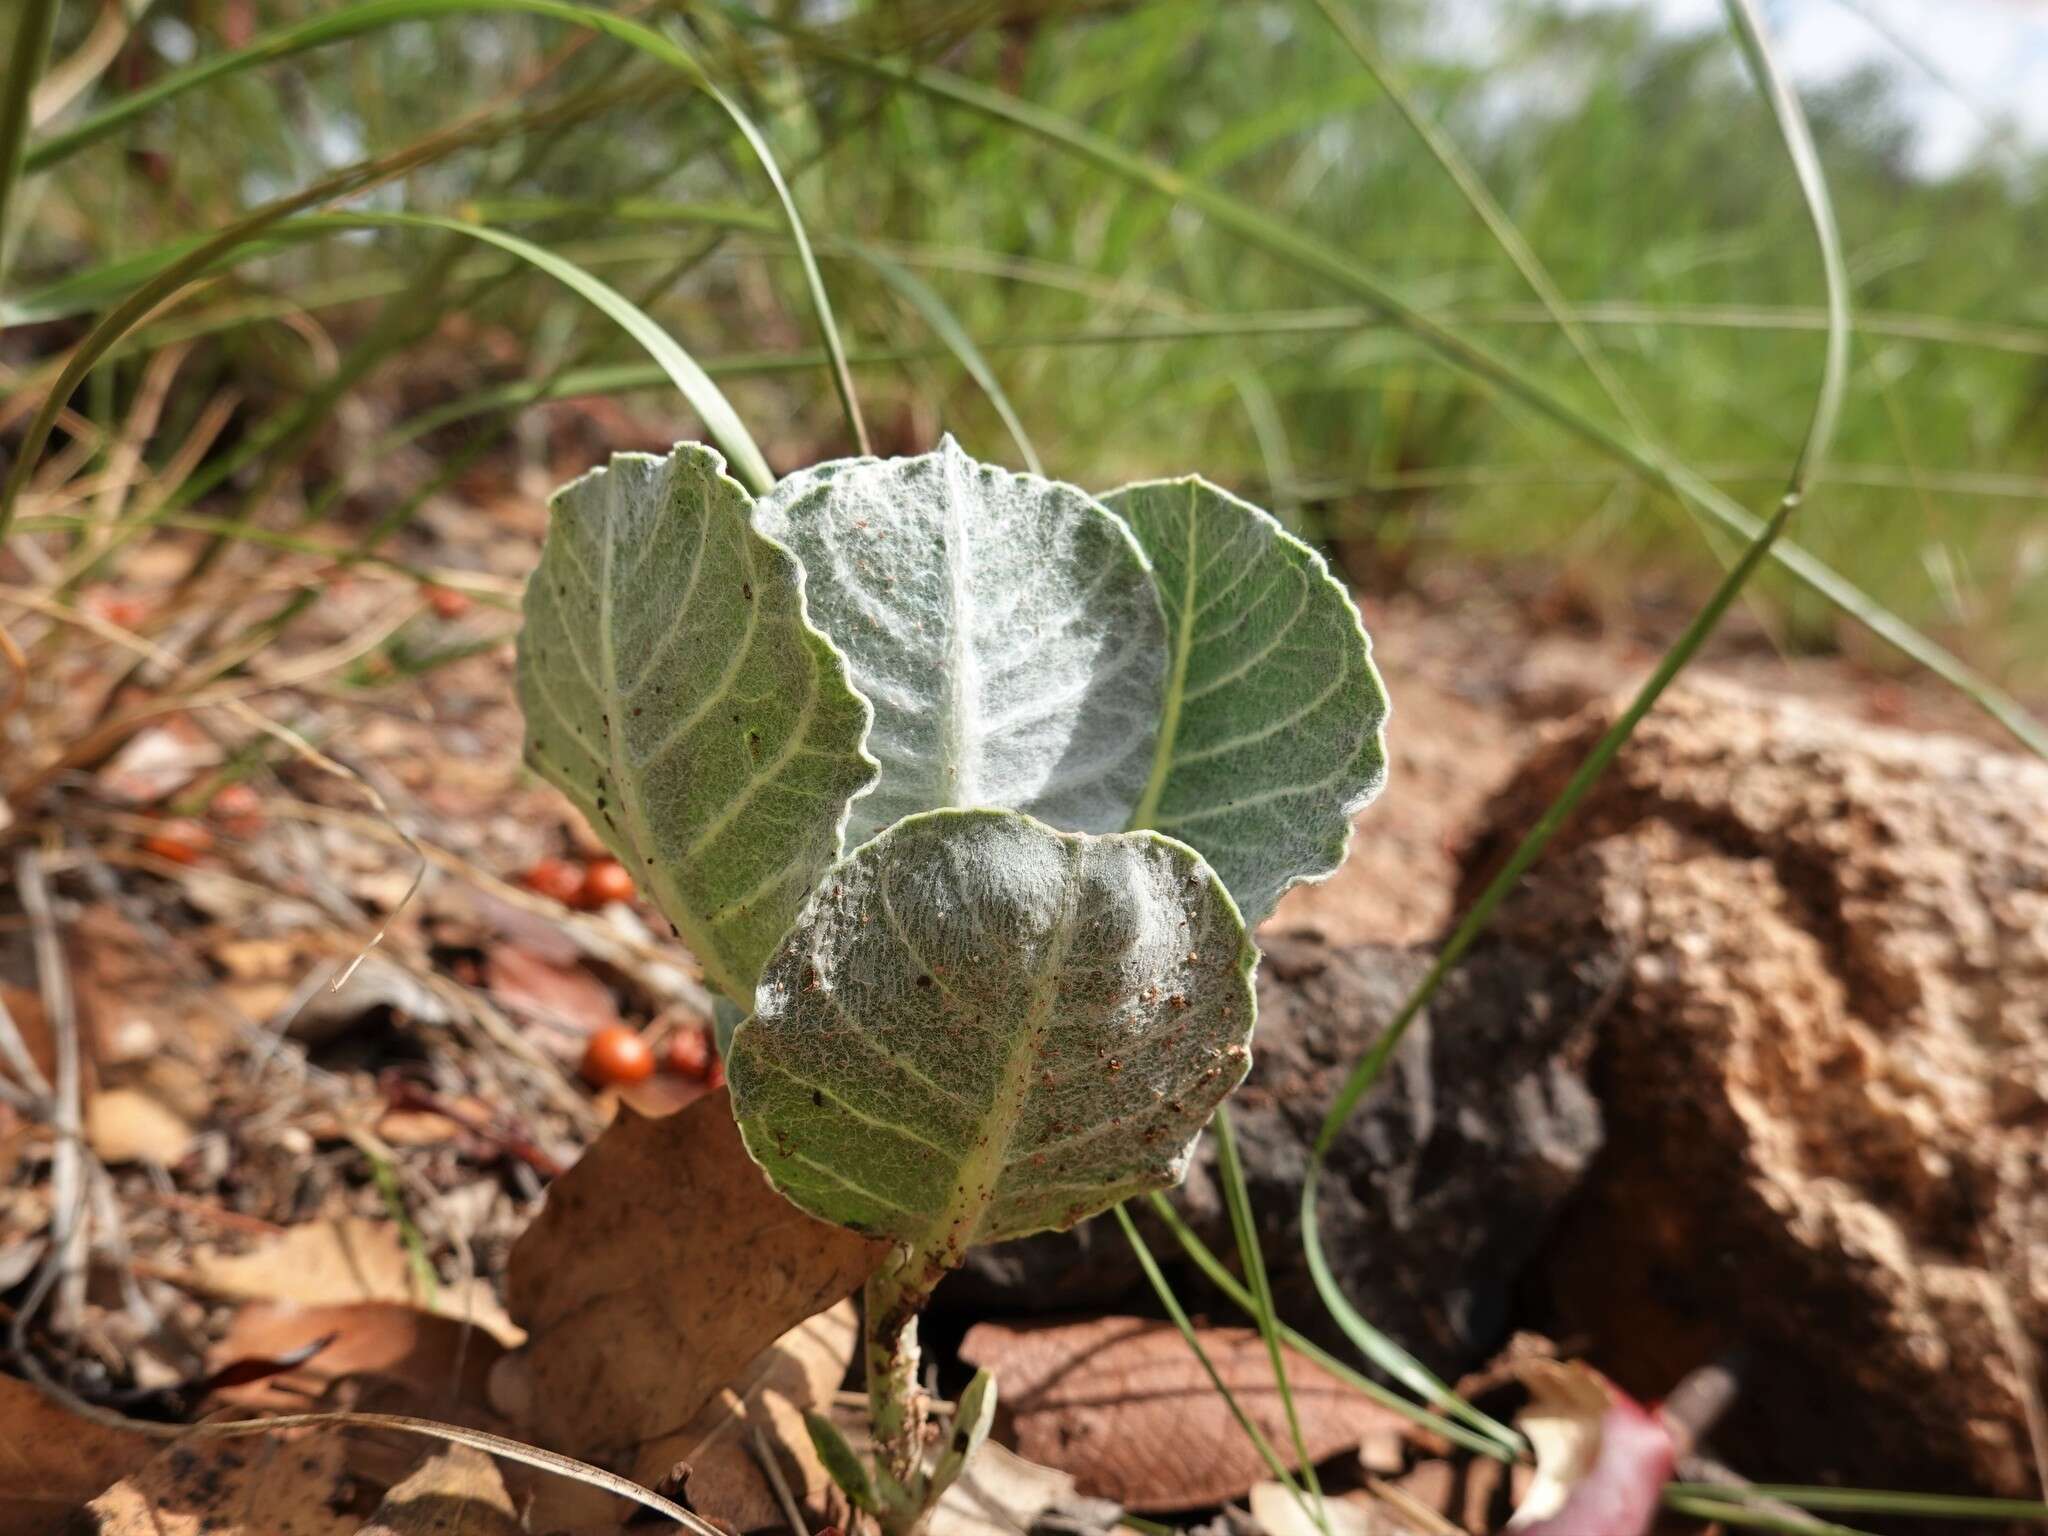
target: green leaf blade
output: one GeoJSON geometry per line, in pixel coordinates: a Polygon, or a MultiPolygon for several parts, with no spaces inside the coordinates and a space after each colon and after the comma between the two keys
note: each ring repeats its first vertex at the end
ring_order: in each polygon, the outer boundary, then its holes
{"type": "Polygon", "coordinates": [[[1389,706],[1355,607],[1317,554],[1259,509],[1196,477],[1128,486],[1103,499],[1126,522],[1150,559],[1168,622],[1172,656],[1162,722],[1146,789],[1132,819],[1199,849],[1228,887],[1249,925],[1264,919],[1288,887],[1333,873],[1344,857],[1354,816],[1378,793],[1387,772],[1382,733],[1389,706]]]}
{"type": "Polygon", "coordinates": [[[842,460],[791,475],[758,503],[757,525],[795,551],[806,567],[812,615],[846,653],[855,685],[876,707],[870,747],[883,766],[876,788],[856,804],[848,837],[855,845],[908,815],[943,807],[1015,809],[1074,832],[1122,831],[1145,782],[1168,664],[1164,623],[1143,555],[1125,527],[1096,501],[1070,486],[975,463],[948,437],[935,453],[902,460],[842,460]]]}
{"type": "Polygon", "coordinates": [[[748,997],[761,964],[839,848],[849,800],[873,779],[874,763],[862,749],[869,709],[846,681],[843,658],[806,619],[801,569],[789,553],[752,529],[750,500],[712,449],[680,444],[667,458],[625,453],[557,492],[541,562],[528,587],[518,669],[529,762],[574,801],[596,831],[647,887],[702,963],[708,979],[729,997],[748,997]]]}
{"type": "Polygon", "coordinates": [[[904,1241],[946,1267],[972,1245],[1075,1224],[1129,1194],[1177,1183],[1208,1115],[1248,1070],[1256,953],[1224,889],[1192,850],[1154,834],[1066,835],[1013,812],[943,810],[907,819],[859,849],[830,873],[764,971],[753,1017],[737,1030],[728,1067],[736,1115],[750,1150],[789,1199],[821,1218],[904,1241]]]}

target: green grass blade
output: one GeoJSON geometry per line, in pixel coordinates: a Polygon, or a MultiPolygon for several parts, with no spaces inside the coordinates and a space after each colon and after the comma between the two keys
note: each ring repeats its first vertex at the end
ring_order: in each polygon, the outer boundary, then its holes
{"type": "Polygon", "coordinates": [[[1915,1517],[2048,1523],[2048,1501],[1800,1485],[1758,1484],[1731,1487],[1713,1483],[1673,1483],[1668,1490],[1669,1494],[1740,1503],[1753,1499],[1766,1499],[1806,1509],[1915,1517]]]}
{"type": "Polygon", "coordinates": [[[1043,466],[1021,420],[979,347],[936,291],[899,262],[870,245],[858,244],[853,247],[858,255],[917,312],[983,392],[1008,431],[1026,466],[1034,474],[1044,474],[1043,466]]]}
{"type": "Polygon", "coordinates": [[[194,64],[116,102],[68,132],[34,146],[27,157],[33,169],[46,168],[160,104],[214,81],[276,60],[337,43],[398,22],[452,14],[519,13],[543,16],[602,33],[676,70],[720,108],[741,135],[769,181],[794,242],[842,408],[863,454],[870,448],[833,312],[801,217],[768,143],[745,111],[711,79],[693,54],[661,33],[628,18],[568,0],[364,0],[341,11],[275,32],[231,53],[194,64]]]}
{"type": "Polygon", "coordinates": [[[614,321],[650,355],[704,422],[712,438],[729,459],[740,478],[759,494],[774,484],[774,475],[729,401],[694,358],[640,308],[608,284],[544,248],[500,230],[435,215],[397,213],[308,215],[296,222],[303,228],[332,231],[383,227],[432,229],[466,236],[514,254],[570,289],[614,321]]]}
{"type": "Polygon", "coordinates": [[[1276,1481],[1282,1483],[1304,1509],[1308,1508],[1304,1494],[1261,1429],[1253,1422],[1214,1365],[1186,1313],[1165,1278],[1123,1202],[1112,1208],[1127,1240],[1160,1301],[1197,1358],[1213,1387],[1222,1397],[1276,1481]]]}
{"type": "Polygon", "coordinates": [[[1254,1316],[1266,1348],[1304,1482],[1314,1504],[1303,1503],[1304,1511],[1324,1536],[1330,1536],[1329,1518],[1287,1375],[1276,1310],[1251,1207],[1249,1190],[1237,1148],[1227,1104],[1218,1108],[1213,1124],[1218,1144],[1218,1170],[1241,1263],[1251,1287],[1254,1316]]]}
{"type": "MultiPolygon", "coordinates": [[[[436,229],[468,236],[512,253],[564,284],[613,319],[646,350],[700,416],[736,471],[758,492],[773,484],[774,475],[728,401],[691,357],[649,317],[616,290],[550,252],[520,238],[462,221],[418,214],[305,215],[285,230],[286,220],[308,206],[351,192],[392,165],[388,160],[370,168],[354,168],[236,222],[159,273],[103,318],[78,346],[32,420],[0,499],[0,539],[8,532],[19,496],[70,393],[118,338],[189,281],[231,256],[242,242],[265,235],[312,236],[361,228],[404,227],[436,229]]],[[[405,152],[408,161],[428,156],[431,145],[418,145],[405,152]]]]}
{"type": "MultiPolygon", "coordinates": [[[[1790,1533],[1794,1536],[1874,1536],[1869,1531],[1815,1519],[1811,1516],[1773,1511],[1726,1497],[1712,1497],[1690,1492],[1683,1493],[1667,1488],[1663,1500],[1665,1507],[1677,1513],[1734,1527],[1790,1533]]],[[[1717,1489],[1718,1494],[1733,1492],[1717,1489]]]]}
{"type": "MultiPolygon", "coordinates": [[[[1042,107],[939,70],[855,54],[805,35],[795,41],[836,66],[890,82],[1028,133],[1126,182],[1198,209],[1219,227],[1300,269],[1353,293],[1458,369],[1498,389],[1621,463],[1645,483],[1674,495],[1694,498],[1718,522],[1756,543],[1765,526],[1717,488],[1677,466],[1664,466],[1646,445],[1597,421],[1508,358],[1445,324],[1340,251],[1204,183],[1133,152],[1042,107]]],[[[1835,605],[1969,696],[2036,754],[2048,759],[2048,728],[2032,718],[2016,700],[1819,560],[1774,536],[1764,544],[1767,552],[1835,605]]]]}
{"type": "Polygon", "coordinates": [[[1339,1324],[1369,1354],[1378,1336],[1348,1302],[1329,1269],[1321,1247],[1316,1196],[1327,1155],[1362,1097],[1375,1083],[1416,1017],[1490,922],[1495,910],[1531,867],[1678,673],[1688,664],[1759,566],[1803,499],[1809,481],[1826,458],[1846,375],[1848,313],[1845,270],[1827,189],[1798,102],[1778,79],[1756,18],[1741,8],[1748,0],[1730,0],[1736,28],[1757,61],[1767,97],[1798,170],[1822,257],[1831,325],[1815,407],[1778,508],[1616,721],[1610,726],[1454,930],[1426,974],[1345,1081],[1325,1117],[1313,1147],[1304,1182],[1301,1210],[1305,1248],[1314,1283],[1339,1324]]]}
{"type": "MultiPolygon", "coordinates": [[[[1490,1438],[1425,1408],[1362,1373],[1303,1334],[1283,1323],[1280,1332],[1287,1344],[1374,1401],[1426,1429],[1466,1449],[1499,1460],[1512,1460],[1522,1444],[1520,1437],[1504,1426],[1493,1425],[1500,1438],[1490,1438]]],[[[1156,1192],[1148,1197],[1153,1210],[1204,1275],[1250,1316],[1257,1310],[1251,1294],[1185,1221],[1164,1195],[1156,1192]]]]}
{"type": "Polygon", "coordinates": [[[0,78],[0,278],[4,278],[9,214],[13,194],[23,174],[32,98],[48,58],[55,28],[56,0],[22,0],[9,42],[9,54],[4,78],[0,78]]]}

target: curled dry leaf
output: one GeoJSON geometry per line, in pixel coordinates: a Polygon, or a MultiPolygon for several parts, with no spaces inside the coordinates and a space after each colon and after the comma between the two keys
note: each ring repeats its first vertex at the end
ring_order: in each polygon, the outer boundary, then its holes
{"type": "Polygon", "coordinates": [[[1573,1536],[1591,1530],[1610,1536],[1641,1536],[1652,1527],[1675,1462],[1674,1438],[1658,1413],[1636,1402],[1594,1370],[1578,1362],[1530,1360],[1517,1373],[1533,1395],[1531,1404],[1516,1420],[1536,1454],[1537,1473],[1506,1529],[1524,1536],[1573,1536]]]}
{"type": "MultiPolygon", "coordinates": [[[[960,1348],[963,1358],[996,1374],[1002,1407],[1022,1456],[1073,1473],[1082,1492],[1116,1500],[1132,1510],[1171,1512],[1242,1498],[1269,1471],[1176,1327],[1152,1319],[1107,1317],[1078,1323],[1013,1326],[985,1323],[972,1328],[960,1348]]],[[[1293,1351],[1285,1351],[1288,1375],[1310,1457],[1317,1461],[1355,1447],[1369,1435],[1406,1422],[1293,1351]]],[[[1251,1419],[1291,1466],[1293,1443],[1265,1344],[1256,1331],[1242,1328],[1198,1329],[1204,1349],[1251,1419]]]]}
{"type": "Polygon", "coordinates": [[[745,1150],[724,1093],[716,1091],[675,1115],[652,1121],[625,1112],[552,1188],[545,1210],[516,1244],[510,1259],[510,1303],[531,1341],[494,1380],[494,1399],[508,1409],[523,1404],[526,1428],[545,1445],[589,1459],[615,1460],[691,1421],[723,1386],[790,1329],[848,1295],[880,1261],[886,1246],[816,1221],[777,1196],[745,1150]]]}
{"type": "Polygon", "coordinates": [[[349,1217],[297,1225],[236,1252],[212,1247],[195,1251],[187,1280],[193,1287],[228,1299],[293,1302],[303,1306],[340,1305],[368,1301],[390,1301],[425,1307],[451,1318],[467,1320],[510,1344],[522,1338],[483,1281],[465,1287],[444,1285],[425,1295],[394,1222],[349,1217]]]}
{"type": "Polygon", "coordinates": [[[515,1513],[511,1499],[490,1457],[466,1446],[448,1446],[422,1463],[417,1470],[390,1490],[370,1522],[362,1527],[357,1536],[520,1536],[524,1529],[515,1513]]]}
{"type": "Polygon", "coordinates": [[[11,1536],[54,1536],[69,1525],[73,1513],[88,1500],[149,1460],[157,1443],[134,1431],[103,1425],[75,1414],[29,1383],[0,1374],[0,1530],[11,1536]]]}
{"type": "Polygon", "coordinates": [[[295,1436],[273,1434],[191,1439],[171,1444],[137,1470],[118,1481],[85,1506],[85,1528],[101,1536],[355,1536],[361,1521],[349,1511],[350,1483],[344,1461],[345,1441],[336,1433],[295,1436]]]}
{"type": "Polygon", "coordinates": [[[243,1360],[287,1358],[324,1340],[324,1346],[301,1364],[260,1380],[224,1388],[213,1394],[221,1402],[285,1412],[309,1411],[333,1383],[345,1377],[374,1376],[399,1387],[423,1417],[441,1417],[460,1405],[481,1405],[489,1372],[506,1350],[487,1330],[398,1302],[368,1302],[329,1306],[304,1306],[282,1302],[250,1304],[238,1310],[225,1336],[208,1353],[208,1370],[217,1373],[243,1360]]]}

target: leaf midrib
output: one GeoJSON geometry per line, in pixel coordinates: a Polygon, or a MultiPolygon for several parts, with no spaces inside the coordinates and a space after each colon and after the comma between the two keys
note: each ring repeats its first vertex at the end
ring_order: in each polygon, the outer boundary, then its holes
{"type": "Polygon", "coordinates": [[[1074,934],[1080,888],[1081,842],[1061,839],[1068,851],[1069,875],[1045,957],[1039,969],[1043,981],[1005,1062],[987,1120],[983,1124],[987,1136],[960,1159],[954,1197],[939,1210],[921,1246],[926,1255],[943,1264],[948,1232],[961,1231],[960,1254],[975,1243],[995,1201],[1029,1095],[1029,1078],[1040,1054],[1074,934]]]}
{"type": "MultiPolygon", "coordinates": [[[[669,918],[700,965],[706,979],[743,1008],[749,1006],[748,992],[733,970],[711,925],[698,917],[693,904],[683,899],[652,837],[636,773],[630,771],[624,755],[623,697],[619,686],[612,615],[613,573],[625,488],[619,476],[611,477],[603,525],[602,579],[598,582],[600,655],[608,707],[603,720],[610,783],[629,822],[632,845],[653,858],[651,882],[657,906],[669,918]]],[[[699,500],[702,513],[696,530],[700,543],[699,557],[708,555],[712,486],[703,486],[699,500]]],[[[740,543],[741,558],[751,567],[751,554],[743,533],[740,543]]],[[[741,647],[742,652],[751,645],[751,628],[741,647]]]]}
{"type": "Polygon", "coordinates": [[[1198,487],[1191,479],[1187,484],[1185,574],[1174,650],[1150,776],[1129,824],[1132,829],[1144,829],[1153,824],[1173,760],[1192,647],[1198,564],[1196,556],[1198,546],[1197,525],[1198,487]]]}

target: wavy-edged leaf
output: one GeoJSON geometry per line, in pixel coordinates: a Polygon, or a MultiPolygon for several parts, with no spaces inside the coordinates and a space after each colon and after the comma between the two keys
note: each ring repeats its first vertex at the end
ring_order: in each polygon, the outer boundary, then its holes
{"type": "Polygon", "coordinates": [[[1332,873],[1343,859],[1353,816],[1378,793],[1386,774],[1382,729],[1389,708],[1357,610],[1317,553],[1288,533],[1272,516],[1197,477],[1127,486],[1103,499],[1128,524],[1151,561],[1168,622],[1172,661],[1149,780],[1130,824],[1154,828],[1196,847],[1224,880],[1249,925],[1268,916],[1287,887],[1332,873]]]}
{"type": "Polygon", "coordinates": [[[518,675],[530,763],[570,797],[666,913],[718,989],[742,999],[814,883],[838,854],[849,799],[872,781],[875,765],[862,748],[870,711],[848,683],[842,656],[806,619],[802,570],[786,549],[752,528],[750,499],[714,450],[684,443],[664,458],[623,453],[555,493],[549,537],[526,596],[518,675]]]}
{"type": "Polygon", "coordinates": [[[947,437],[936,452],[912,458],[839,460],[790,475],[757,503],[757,527],[792,548],[806,567],[810,614],[846,653],[855,686],[874,704],[875,722],[868,746],[883,766],[876,788],[855,805],[848,838],[855,845],[907,815],[948,806],[1021,810],[1068,831],[1109,832],[1124,829],[1146,781],[1167,670],[1166,632],[1144,558],[1121,522],[1075,487],[979,464],[947,437]]]}
{"type": "Polygon", "coordinates": [[[1072,1225],[1130,1194],[1178,1182],[1203,1124],[1248,1068],[1256,953],[1224,888],[1191,849],[1152,833],[1063,834],[1020,814],[997,811],[940,811],[908,818],[859,849],[828,875],[763,973],[754,1017],[738,1028],[728,1069],[735,1112],[749,1149],[785,1195],[810,1213],[872,1235],[891,1237],[948,1266],[971,1245],[1072,1225]]]}

